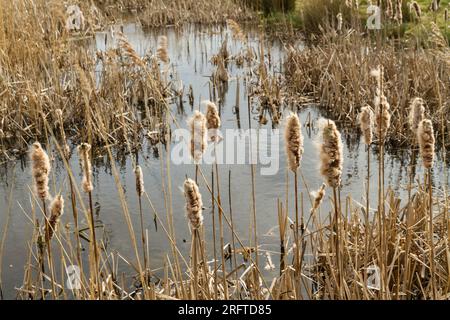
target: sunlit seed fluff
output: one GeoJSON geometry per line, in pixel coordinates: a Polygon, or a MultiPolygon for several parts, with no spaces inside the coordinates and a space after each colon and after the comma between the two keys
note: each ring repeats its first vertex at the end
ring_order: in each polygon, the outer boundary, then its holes
{"type": "Polygon", "coordinates": [[[419,144],[420,150],[420,154],[423,162],[423,166],[428,169],[433,166],[434,158],[435,140],[433,128],[431,120],[427,119],[423,119],[419,124],[417,132],[417,137],[419,144]]]}
{"type": "Polygon", "coordinates": [[[83,143],[78,146],[78,151],[82,168],[83,171],[82,188],[85,193],[89,193],[93,190],[92,177],[92,170],[89,152],[90,152],[91,148],[90,144],[84,143],[83,143]]]}
{"type": "Polygon", "coordinates": [[[51,168],[50,160],[47,154],[44,150],[39,142],[35,142],[32,146],[31,158],[32,164],[32,173],[34,181],[34,187],[35,191],[40,199],[44,200],[49,197],[49,189],[48,185],[49,179],[49,175],[51,168]]]}
{"type": "Polygon", "coordinates": [[[343,147],[340,134],[334,122],[330,120],[326,120],[322,130],[322,144],[320,147],[320,162],[321,160],[320,169],[321,174],[325,179],[326,183],[331,187],[335,188],[340,185],[343,166],[343,147]]]}
{"type": "Polygon", "coordinates": [[[311,210],[313,212],[317,210],[320,206],[322,202],[325,195],[325,191],[326,185],[327,184],[323,183],[320,188],[316,191],[314,191],[310,194],[312,195],[314,199],[313,206],[311,210]]]}
{"type": "Polygon", "coordinates": [[[192,179],[186,179],[184,183],[184,192],[186,204],[186,214],[193,229],[199,229],[203,223],[203,216],[202,212],[203,208],[202,198],[197,185],[192,179]]]}
{"type": "Polygon", "coordinates": [[[158,39],[157,56],[162,62],[167,63],[169,62],[168,49],[168,41],[166,36],[160,36],[158,39]]]}
{"type": "Polygon", "coordinates": [[[139,165],[135,167],[134,173],[135,171],[136,187],[136,191],[139,197],[142,196],[145,190],[144,185],[143,175],[141,167],[139,165]]]}
{"type": "Polygon", "coordinates": [[[366,105],[365,107],[361,108],[361,111],[358,117],[359,119],[360,127],[363,134],[365,144],[368,145],[372,144],[373,134],[374,114],[370,106],[366,105]]]}
{"type": "Polygon", "coordinates": [[[47,241],[51,240],[53,236],[57,229],[60,218],[63,214],[64,206],[64,200],[62,196],[58,194],[53,200],[50,205],[50,216],[49,221],[47,225],[49,228],[47,232],[46,233],[46,239],[47,241]]]}
{"type": "Polygon", "coordinates": [[[285,129],[285,147],[287,158],[288,165],[289,169],[295,172],[299,168],[303,152],[303,137],[301,131],[301,125],[298,117],[296,114],[292,114],[287,117],[285,129]]]}
{"type": "Polygon", "coordinates": [[[425,110],[424,105],[424,100],[420,98],[416,97],[414,98],[413,98],[410,104],[409,121],[410,129],[415,133],[416,133],[420,122],[424,119],[425,110]]]}
{"type": "Polygon", "coordinates": [[[385,141],[390,124],[391,115],[390,112],[390,106],[385,96],[383,94],[380,99],[380,103],[375,110],[375,134],[382,143],[385,141]]]}
{"type": "Polygon", "coordinates": [[[191,118],[190,117],[189,123],[191,138],[190,145],[191,155],[194,161],[197,162],[200,160],[204,153],[207,145],[207,136],[206,119],[204,115],[200,112],[196,110],[191,118]]]}

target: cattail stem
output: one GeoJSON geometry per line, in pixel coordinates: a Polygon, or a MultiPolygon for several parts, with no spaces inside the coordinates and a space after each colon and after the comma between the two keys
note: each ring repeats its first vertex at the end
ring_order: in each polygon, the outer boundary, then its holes
{"type": "Polygon", "coordinates": [[[212,167],[211,174],[211,187],[212,191],[211,192],[212,196],[211,200],[212,212],[212,216],[213,238],[213,242],[214,270],[214,285],[215,291],[214,296],[217,301],[218,288],[217,271],[218,270],[217,263],[216,241],[216,234],[215,213],[215,204],[214,200],[215,196],[214,185],[215,187],[214,176],[214,167],[212,167]]]}
{"type": "Polygon", "coordinates": [[[143,217],[142,206],[142,202],[141,195],[138,195],[138,202],[140,218],[141,237],[144,263],[144,269],[145,271],[144,278],[146,282],[145,285],[148,285],[149,281],[148,274],[148,260],[146,246],[147,248],[145,234],[143,217]]]}
{"type": "Polygon", "coordinates": [[[49,217],[47,216],[46,203],[44,199],[42,199],[43,210],[45,222],[45,236],[47,249],[47,253],[48,263],[50,271],[50,275],[51,279],[50,278],[52,289],[52,295],[55,300],[56,300],[56,293],[55,280],[53,262],[51,247],[50,240],[50,229],[51,227],[49,221],[49,217]]]}
{"type": "Polygon", "coordinates": [[[339,295],[339,298],[342,298],[342,281],[341,283],[342,275],[341,259],[340,248],[340,216],[338,202],[337,192],[336,187],[333,187],[333,191],[334,211],[335,215],[334,220],[335,245],[336,266],[337,274],[337,287],[336,289],[339,295]]]}
{"type": "Polygon", "coordinates": [[[226,271],[224,251],[223,249],[224,247],[224,240],[223,217],[223,212],[221,204],[220,187],[219,170],[218,172],[217,156],[215,150],[215,145],[214,147],[214,151],[216,159],[215,160],[216,179],[217,189],[217,193],[218,209],[220,240],[221,264],[223,276],[223,283],[225,299],[227,300],[228,298],[228,286],[226,280],[226,271]]]}
{"type": "Polygon", "coordinates": [[[99,260],[97,244],[96,238],[95,225],[93,208],[92,193],[90,190],[88,193],[90,216],[89,214],[90,222],[91,236],[92,250],[94,257],[94,269],[96,282],[98,290],[98,296],[100,300],[102,299],[101,278],[100,279],[99,264],[99,260]]]}
{"type": "Polygon", "coordinates": [[[432,188],[432,181],[431,168],[428,168],[428,184],[429,206],[429,234],[430,256],[430,268],[431,280],[432,296],[433,300],[437,299],[436,287],[435,268],[435,254],[433,236],[434,238],[433,217],[433,211],[432,188]]]}
{"type": "MultiPolygon", "coordinates": [[[[228,194],[230,218],[232,241],[232,245],[234,265],[236,269],[238,267],[236,255],[236,250],[235,235],[233,219],[232,203],[231,192],[231,170],[229,170],[228,175],[228,194]]],[[[238,298],[240,295],[240,285],[237,285],[237,286],[236,290],[238,298]]],[[[236,272],[235,274],[235,280],[237,284],[238,282],[238,276],[236,272]]],[[[214,200],[214,196],[212,200],[213,202],[214,200]]]]}
{"type": "Polygon", "coordinates": [[[298,210],[299,212],[298,205],[298,172],[294,170],[294,182],[295,204],[295,230],[294,234],[296,246],[295,255],[295,265],[296,287],[296,294],[298,298],[300,295],[300,280],[301,276],[300,271],[300,252],[299,229],[299,215],[298,210]]]}

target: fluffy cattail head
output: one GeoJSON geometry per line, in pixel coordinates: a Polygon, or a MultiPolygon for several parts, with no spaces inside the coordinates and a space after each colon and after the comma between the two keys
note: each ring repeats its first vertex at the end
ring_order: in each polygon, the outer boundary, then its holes
{"type": "Polygon", "coordinates": [[[58,108],[58,109],[55,110],[55,113],[57,118],[57,122],[59,122],[61,137],[63,145],[62,148],[63,156],[67,159],[69,158],[70,154],[70,149],[66,141],[66,137],[64,129],[63,112],[62,110],[58,108]]]}
{"type": "Polygon", "coordinates": [[[322,135],[322,143],[320,147],[320,162],[321,160],[320,170],[321,174],[325,179],[329,186],[335,188],[340,185],[343,166],[343,147],[340,133],[332,120],[325,120],[323,124],[322,135]]]}
{"type": "Polygon", "coordinates": [[[145,190],[144,187],[144,183],[142,170],[140,166],[139,165],[135,167],[134,173],[135,171],[136,185],[136,191],[139,197],[142,196],[145,190]]]}
{"type": "Polygon", "coordinates": [[[162,62],[167,63],[169,62],[168,49],[168,41],[166,36],[159,36],[158,39],[157,56],[162,62]]]}
{"type": "Polygon", "coordinates": [[[418,18],[420,19],[422,15],[421,8],[419,4],[415,1],[412,1],[410,4],[410,11],[413,11],[417,17],[418,18]]]}
{"type": "Polygon", "coordinates": [[[202,212],[203,208],[202,198],[197,185],[192,179],[186,179],[184,183],[184,192],[186,204],[186,214],[188,218],[193,229],[199,229],[203,223],[203,216],[202,212]]]}
{"type": "Polygon", "coordinates": [[[364,141],[366,145],[370,145],[372,142],[373,136],[373,132],[374,114],[370,106],[366,105],[365,107],[361,108],[361,111],[358,118],[359,118],[360,127],[364,137],[364,141]]]}
{"type": "Polygon", "coordinates": [[[49,158],[47,154],[44,150],[39,142],[35,142],[32,146],[31,156],[32,166],[32,173],[34,181],[34,188],[39,198],[43,200],[47,199],[49,195],[49,189],[48,185],[49,179],[49,175],[51,168],[50,162],[49,158]]]}
{"type": "Polygon", "coordinates": [[[323,183],[320,188],[316,191],[314,191],[310,194],[312,195],[314,199],[313,206],[311,210],[313,212],[317,210],[321,204],[323,199],[325,195],[325,191],[326,185],[327,184],[323,183]]]}
{"type": "Polygon", "coordinates": [[[420,154],[423,162],[423,166],[428,169],[433,166],[434,158],[435,140],[433,128],[431,120],[427,119],[423,119],[419,124],[417,132],[417,137],[419,144],[420,150],[420,154]]]}
{"type": "Polygon", "coordinates": [[[190,145],[191,155],[194,160],[194,162],[198,163],[202,156],[205,151],[207,144],[207,138],[206,119],[204,115],[200,112],[196,110],[192,116],[189,121],[189,125],[191,133],[191,140],[190,145]]]}
{"type": "Polygon", "coordinates": [[[46,241],[50,241],[52,238],[57,229],[58,224],[61,216],[63,215],[64,205],[64,200],[62,196],[58,194],[53,200],[50,205],[50,217],[47,225],[48,229],[46,233],[46,241]]]}
{"type": "Polygon", "coordinates": [[[81,164],[83,171],[82,188],[85,193],[89,193],[93,190],[92,177],[92,170],[90,158],[89,152],[90,154],[91,146],[87,143],[83,143],[78,146],[78,151],[80,159],[81,164]]]}
{"type": "Polygon", "coordinates": [[[390,111],[390,106],[385,96],[381,94],[380,103],[375,110],[375,134],[378,138],[381,144],[385,141],[390,124],[391,115],[389,109],[390,111]]]}
{"type": "Polygon", "coordinates": [[[425,108],[424,107],[424,103],[423,99],[416,97],[411,100],[410,106],[409,119],[409,123],[411,130],[415,133],[416,133],[420,122],[424,119],[425,108]]]}
{"type": "Polygon", "coordinates": [[[220,127],[221,123],[220,117],[218,111],[216,104],[210,101],[205,101],[202,103],[206,104],[206,108],[207,110],[206,115],[207,125],[207,129],[217,129],[220,127]]]}
{"type": "Polygon", "coordinates": [[[287,117],[285,131],[285,145],[287,158],[289,169],[295,172],[299,168],[301,159],[303,152],[303,137],[301,131],[301,125],[298,117],[296,114],[292,114],[287,117]]]}

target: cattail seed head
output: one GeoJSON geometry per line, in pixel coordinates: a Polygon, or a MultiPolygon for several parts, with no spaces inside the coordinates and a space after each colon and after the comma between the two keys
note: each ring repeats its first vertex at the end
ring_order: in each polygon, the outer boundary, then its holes
{"type": "Polygon", "coordinates": [[[166,36],[160,36],[158,38],[157,57],[163,62],[167,64],[169,62],[168,49],[168,41],[166,36]]]}
{"type": "Polygon", "coordinates": [[[314,191],[310,194],[312,195],[314,199],[313,206],[311,210],[313,212],[317,210],[321,204],[325,195],[325,191],[326,185],[324,182],[319,189],[316,191],[314,191]]]}
{"type": "Polygon", "coordinates": [[[145,190],[144,185],[143,175],[141,167],[139,165],[135,167],[134,173],[135,171],[136,187],[136,191],[139,197],[141,197],[143,194],[145,190]]]}
{"type": "Polygon", "coordinates": [[[422,15],[421,8],[419,4],[415,1],[412,1],[410,4],[410,11],[413,11],[417,17],[418,18],[420,19],[422,15]]]}
{"type": "Polygon", "coordinates": [[[51,168],[50,160],[47,154],[44,150],[39,142],[35,142],[32,146],[31,158],[32,164],[32,175],[34,179],[34,188],[39,198],[43,200],[47,199],[49,196],[49,189],[48,185],[49,179],[49,175],[51,168]]]}
{"type": "Polygon", "coordinates": [[[378,138],[381,144],[385,141],[390,124],[391,115],[389,109],[390,111],[390,106],[385,96],[381,94],[380,104],[376,107],[375,112],[375,134],[378,138]]]}
{"type": "Polygon", "coordinates": [[[55,110],[56,118],[57,116],[57,121],[59,122],[61,137],[63,145],[62,148],[63,156],[67,159],[69,158],[70,154],[70,149],[67,143],[64,129],[63,112],[62,110],[58,108],[58,109],[55,110]]]}
{"type": "Polygon", "coordinates": [[[424,118],[425,109],[424,107],[424,103],[423,99],[416,97],[411,100],[410,106],[409,119],[409,123],[411,130],[415,133],[417,132],[419,124],[424,118]]]}
{"type": "Polygon", "coordinates": [[[220,117],[219,115],[217,106],[212,102],[210,101],[203,101],[206,105],[207,110],[206,115],[207,125],[207,129],[217,129],[220,127],[221,123],[220,117]]]}
{"type": "Polygon", "coordinates": [[[83,171],[82,188],[85,193],[89,193],[93,190],[92,177],[92,170],[89,152],[90,152],[91,148],[91,146],[87,143],[83,143],[78,146],[78,151],[80,159],[81,164],[83,171]]]}
{"type": "Polygon", "coordinates": [[[417,132],[417,137],[419,144],[420,150],[420,154],[423,162],[423,166],[428,169],[433,166],[434,158],[435,140],[432,122],[428,119],[423,119],[419,124],[417,132]]]}
{"type": "Polygon", "coordinates": [[[210,101],[203,101],[205,102],[207,111],[206,112],[206,124],[211,141],[213,141],[217,140],[218,134],[218,128],[220,127],[221,123],[221,122],[217,106],[212,102],[210,101]]]}
{"type": "Polygon", "coordinates": [[[197,185],[192,179],[186,179],[184,183],[184,192],[186,204],[186,215],[190,222],[193,229],[199,229],[203,223],[203,216],[202,212],[203,208],[202,198],[197,185]]]}
{"type": "Polygon", "coordinates": [[[285,147],[287,158],[288,165],[289,169],[295,172],[299,168],[303,151],[303,137],[301,131],[301,125],[298,117],[296,114],[292,114],[287,117],[285,131],[285,147]]]}
{"type": "Polygon", "coordinates": [[[189,121],[189,125],[191,133],[191,140],[190,144],[191,148],[191,155],[194,160],[194,162],[198,163],[206,149],[207,143],[207,138],[206,119],[204,115],[200,112],[196,110],[192,116],[189,121]]]}
{"type": "Polygon", "coordinates": [[[373,136],[373,132],[374,114],[370,106],[366,105],[365,107],[361,108],[361,111],[358,118],[359,118],[360,127],[364,137],[364,141],[366,145],[370,145],[372,142],[373,136]]]}
{"type": "Polygon", "coordinates": [[[320,162],[321,160],[320,170],[321,174],[325,179],[329,186],[335,188],[340,185],[343,166],[343,147],[340,133],[332,120],[325,120],[325,124],[322,130],[322,144],[320,147],[320,162]]]}
{"type": "Polygon", "coordinates": [[[45,225],[49,228],[46,233],[46,241],[50,241],[52,238],[57,229],[60,218],[63,214],[64,206],[64,200],[62,196],[58,194],[53,200],[50,205],[50,217],[48,222],[49,223],[45,225]]]}

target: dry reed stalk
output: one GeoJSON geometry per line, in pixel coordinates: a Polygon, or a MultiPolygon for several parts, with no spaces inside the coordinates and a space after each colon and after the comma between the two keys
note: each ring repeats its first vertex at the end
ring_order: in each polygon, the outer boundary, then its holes
{"type": "Polygon", "coordinates": [[[431,284],[432,290],[432,298],[435,299],[437,298],[435,271],[435,253],[434,242],[433,219],[433,209],[431,169],[433,165],[434,159],[435,140],[432,122],[428,119],[424,119],[418,124],[417,135],[417,139],[419,143],[420,153],[424,167],[427,171],[428,179],[428,185],[429,203],[428,202],[429,209],[429,239],[430,261],[431,284]]]}
{"type": "Polygon", "coordinates": [[[144,262],[145,276],[143,277],[147,280],[146,286],[148,283],[148,278],[147,274],[149,266],[147,252],[147,244],[144,227],[144,222],[142,208],[142,196],[145,191],[143,174],[142,171],[141,166],[137,165],[134,171],[135,174],[136,192],[138,196],[139,211],[140,217],[140,222],[141,234],[142,246],[144,262]]]}
{"type": "MultiPolygon", "coordinates": [[[[34,187],[35,191],[42,202],[42,208],[45,221],[45,234],[44,239],[47,245],[48,262],[51,274],[52,295],[55,300],[56,298],[56,292],[54,280],[55,280],[54,275],[53,263],[51,254],[50,239],[50,234],[49,218],[47,215],[46,204],[46,200],[49,196],[49,188],[48,184],[51,167],[50,161],[48,155],[44,150],[39,142],[35,142],[32,146],[31,156],[32,166],[32,174],[34,182],[34,187]]],[[[40,254],[43,254],[42,250],[40,254]]]]}
{"type": "Polygon", "coordinates": [[[99,267],[99,257],[97,243],[96,239],[95,224],[93,208],[92,193],[93,188],[92,179],[92,168],[91,164],[90,155],[91,145],[87,143],[81,143],[77,148],[78,151],[82,169],[83,169],[82,188],[83,191],[88,194],[89,202],[89,211],[91,238],[91,243],[92,251],[94,258],[94,268],[93,272],[95,281],[98,289],[98,293],[100,300],[102,293],[100,276],[99,267]]]}
{"type": "Polygon", "coordinates": [[[340,245],[340,207],[338,200],[337,190],[340,186],[343,166],[343,147],[340,133],[333,120],[324,120],[322,131],[322,143],[320,147],[320,172],[328,185],[333,188],[334,211],[335,215],[334,219],[335,245],[336,264],[338,276],[337,290],[341,296],[344,292],[342,287],[343,283],[343,272],[340,245]]]}
{"type": "MultiPolygon", "coordinates": [[[[370,106],[366,105],[366,106],[362,108],[359,116],[360,128],[363,134],[364,140],[365,145],[366,143],[367,155],[367,175],[366,198],[365,218],[366,226],[366,235],[370,234],[369,233],[369,223],[370,199],[370,146],[372,142],[373,136],[374,118],[374,114],[370,106]]],[[[366,236],[365,248],[364,265],[367,265],[368,260],[369,247],[372,239],[366,236]]],[[[367,284],[367,274],[368,273],[364,272],[364,280],[367,284]]]]}
{"type": "Polygon", "coordinates": [[[300,166],[301,159],[303,152],[303,137],[301,131],[301,125],[298,117],[296,114],[292,114],[287,117],[284,136],[285,140],[285,149],[287,157],[288,167],[294,174],[295,204],[295,241],[296,245],[295,260],[296,266],[295,264],[297,287],[297,295],[299,295],[300,289],[300,276],[301,278],[300,269],[301,269],[300,262],[300,249],[299,228],[301,228],[301,232],[303,237],[304,230],[303,211],[302,213],[301,220],[299,220],[298,195],[298,169],[300,166]]]}

